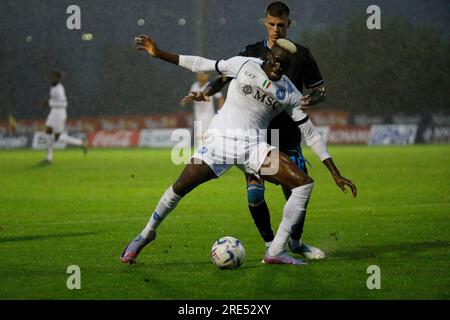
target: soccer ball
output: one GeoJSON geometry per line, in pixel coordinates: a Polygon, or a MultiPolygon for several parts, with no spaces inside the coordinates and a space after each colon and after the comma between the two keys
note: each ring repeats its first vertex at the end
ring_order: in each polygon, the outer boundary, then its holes
{"type": "Polygon", "coordinates": [[[221,269],[236,269],[241,266],[245,259],[245,250],[241,242],[237,239],[233,237],[228,236],[219,239],[216,241],[214,243],[211,250],[211,257],[212,261],[215,265],[221,269]]]}

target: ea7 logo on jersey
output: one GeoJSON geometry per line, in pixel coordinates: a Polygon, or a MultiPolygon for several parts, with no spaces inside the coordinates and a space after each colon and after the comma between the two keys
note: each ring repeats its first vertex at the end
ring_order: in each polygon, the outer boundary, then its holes
{"type": "Polygon", "coordinates": [[[256,76],[248,71],[246,69],[245,74],[245,75],[251,78],[251,79],[255,79],[256,76]]]}
{"type": "Polygon", "coordinates": [[[271,96],[264,92],[259,91],[261,90],[256,89],[256,92],[254,96],[253,97],[259,101],[270,107],[272,107],[272,109],[276,109],[276,108],[281,106],[281,103],[280,103],[271,96]]]}

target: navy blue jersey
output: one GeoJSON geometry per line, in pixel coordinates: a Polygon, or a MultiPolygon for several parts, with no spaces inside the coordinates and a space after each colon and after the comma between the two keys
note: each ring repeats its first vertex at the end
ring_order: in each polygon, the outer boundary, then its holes
{"type": "MultiPolygon", "coordinates": [[[[300,92],[305,88],[312,88],[318,86],[324,82],[317,64],[310,52],[307,48],[295,43],[297,51],[294,55],[291,62],[289,70],[286,72],[286,76],[291,80],[300,92]]],[[[280,134],[280,150],[285,152],[294,149],[299,148],[301,141],[300,129],[286,112],[282,112],[273,119],[269,125],[269,130],[274,129],[278,129],[280,134]]],[[[242,56],[255,57],[265,60],[267,54],[270,50],[266,40],[248,46],[238,54],[242,56]]],[[[268,143],[271,143],[269,133],[268,138],[268,143]]]]}

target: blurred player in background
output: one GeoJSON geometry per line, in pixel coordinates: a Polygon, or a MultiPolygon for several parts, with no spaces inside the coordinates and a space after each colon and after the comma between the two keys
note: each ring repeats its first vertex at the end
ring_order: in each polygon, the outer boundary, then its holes
{"type": "Polygon", "coordinates": [[[8,118],[8,125],[7,132],[10,134],[16,134],[17,128],[17,121],[13,114],[9,113],[8,118]]]}
{"type": "MultiPolygon", "coordinates": [[[[195,146],[196,147],[201,145],[203,141],[203,136],[209,126],[211,120],[216,112],[215,107],[213,100],[209,98],[204,101],[193,101],[194,113],[194,124],[195,146]]],[[[209,77],[207,73],[196,73],[196,81],[192,85],[189,92],[194,92],[203,91],[208,84],[209,77]]],[[[217,102],[217,109],[221,108],[224,102],[224,98],[221,92],[219,90],[213,97],[217,102]]],[[[186,105],[186,102],[182,101],[181,104],[182,106],[186,105]]]]}
{"type": "MultiPolygon", "coordinates": [[[[302,110],[306,111],[311,106],[322,102],[326,97],[324,82],[317,63],[307,48],[295,43],[297,51],[293,56],[293,60],[289,68],[286,72],[286,76],[291,80],[299,91],[303,93],[304,87],[311,89],[311,93],[302,97],[302,110]]],[[[286,38],[291,23],[289,7],[280,1],[270,3],[266,8],[265,15],[265,23],[267,38],[254,44],[249,45],[238,54],[242,56],[256,57],[264,60],[277,39],[286,38]]],[[[254,175],[246,174],[248,206],[254,221],[268,248],[275,237],[271,226],[270,213],[264,197],[265,190],[264,181],[254,175]]],[[[279,130],[280,150],[286,154],[303,172],[307,174],[306,162],[302,154],[300,129],[286,112],[282,112],[272,120],[268,129],[270,133],[272,129],[279,130]]],[[[288,243],[290,251],[304,256],[310,259],[320,259],[325,258],[325,253],[318,248],[308,245],[301,240],[306,216],[306,211],[300,222],[296,225],[288,243]]],[[[231,81],[231,78],[219,77],[212,80],[203,93],[195,93],[183,99],[187,101],[198,99],[207,99],[207,95],[213,95],[231,81]]],[[[287,201],[290,195],[290,190],[283,188],[284,195],[287,201]]],[[[272,143],[268,134],[268,144],[272,143]]]]}
{"type": "Polygon", "coordinates": [[[59,71],[51,71],[50,76],[51,85],[50,92],[50,98],[43,103],[43,106],[51,109],[46,121],[47,156],[44,162],[51,163],[53,160],[53,144],[57,141],[65,142],[67,144],[81,147],[86,154],[87,150],[86,142],[81,139],[69,136],[64,131],[67,114],[66,110],[68,105],[64,87],[61,82],[62,76],[59,71]]]}

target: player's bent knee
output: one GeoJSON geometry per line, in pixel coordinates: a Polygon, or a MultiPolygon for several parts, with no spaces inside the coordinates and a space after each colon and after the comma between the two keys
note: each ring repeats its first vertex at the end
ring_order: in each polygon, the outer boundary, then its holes
{"type": "Polygon", "coordinates": [[[183,196],[187,194],[189,192],[187,186],[186,186],[182,183],[180,181],[176,181],[172,186],[174,192],[178,195],[183,196]]]}
{"type": "Polygon", "coordinates": [[[314,184],[314,180],[309,176],[307,176],[306,179],[305,184],[314,184]]]}
{"type": "Polygon", "coordinates": [[[288,189],[294,190],[292,189],[296,188],[307,185],[312,184],[314,184],[314,180],[310,177],[306,175],[305,176],[299,177],[299,179],[289,187],[287,185],[288,189]]]}
{"type": "Polygon", "coordinates": [[[253,184],[249,184],[247,185],[247,189],[248,205],[252,207],[254,207],[258,206],[264,202],[265,201],[264,196],[265,189],[264,185],[255,183],[253,184]]]}

